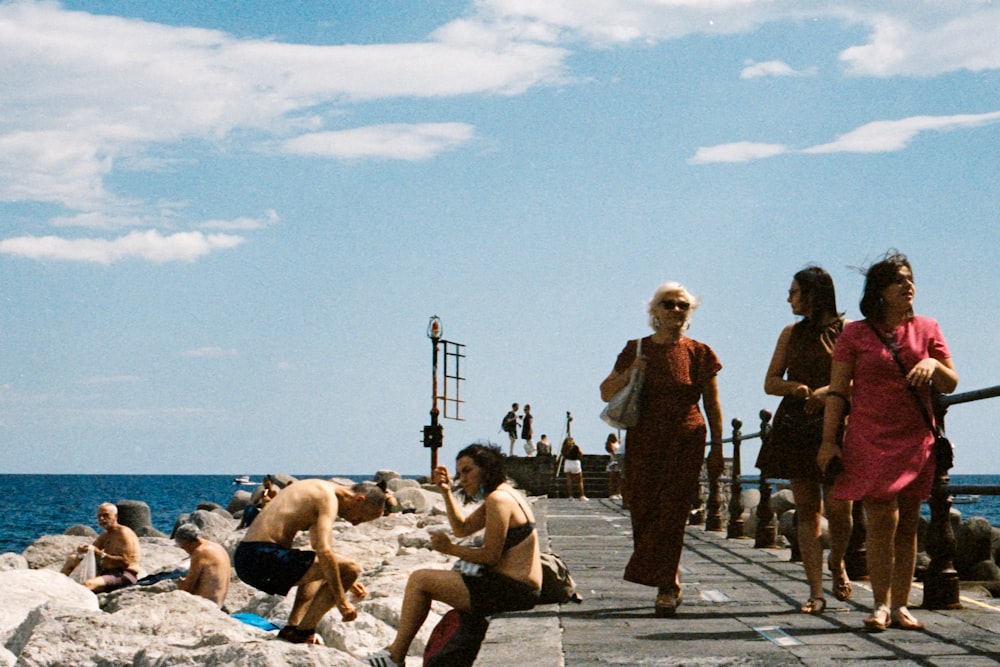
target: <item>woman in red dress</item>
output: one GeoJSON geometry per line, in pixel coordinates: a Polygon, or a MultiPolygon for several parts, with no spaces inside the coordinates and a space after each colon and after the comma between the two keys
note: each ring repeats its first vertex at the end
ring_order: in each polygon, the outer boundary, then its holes
{"type": "Polygon", "coordinates": [[[606,401],[627,384],[632,368],[645,368],[645,380],[640,397],[640,419],[637,425],[627,430],[625,442],[625,501],[630,510],[633,533],[634,551],[624,573],[624,580],[658,588],[654,611],[660,616],[672,616],[681,602],[681,588],[678,574],[685,529],[697,490],[705,455],[706,435],[711,434],[711,449],[707,460],[711,474],[720,474],[724,465],[722,447],[722,419],[716,376],[722,366],[709,346],[683,335],[689,324],[689,317],[700,302],[679,283],[666,283],[657,289],[648,305],[649,323],[655,333],[642,340],[642,356],[636,356],[637,341],[629,341],[618,357],[613,370],[600,385],[602,399],[606,401]],[[703,405],[708,424],[699,408],[703,405]]]}

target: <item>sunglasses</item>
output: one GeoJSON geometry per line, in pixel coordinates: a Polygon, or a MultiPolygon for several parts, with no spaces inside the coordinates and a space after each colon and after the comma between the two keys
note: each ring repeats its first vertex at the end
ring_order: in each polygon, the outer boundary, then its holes
{"type": "Polygon", "coordinates": [[[672,310],[677,309],[683,312],[688,311],[690,307],[690,303],[689,302],[670,299],[659,301],[659,306],[664,309],[669,311],[672,310]]]}

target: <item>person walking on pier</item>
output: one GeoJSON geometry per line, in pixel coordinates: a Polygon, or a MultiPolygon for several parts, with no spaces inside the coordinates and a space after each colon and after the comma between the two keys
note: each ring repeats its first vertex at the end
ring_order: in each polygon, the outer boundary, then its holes
{"type": "Polygon", "coordinates": [[[578,490],[580,501],[589,501],[585,494],[584,489],[582,462],[582,450],[572,437],[567,437],[563,442],[560,456],[563,461],[562,465],[566,480],[567,499],[574,499],[574,487],[578,490]]]}
{"type": "Polygon", "coordinates": [[[526,404],[524,407],[524,414],[522,418],[521,438],[524,440],[524,449],[527,456],[534,456],[536,451],[535,444],[533,440],[533,416],[531,413],[530,405],[526,404]]]}
{"type": "Polygon", "coordinates": [[[502,421],[501,430],[508,435],[510,443],[509,456],[515,456],[515,444],[518,438],[518,430],[519,422],[517,412],[520,406],[516,403],[513,403],[510,411],[505,416],[502,421]]]}
{"type": "Polygon", "coordinates": [[[609,460],[606,470],[608,473],[608,489],[609,499],[614,500],[621,500],[621,466],[618,452],[619,444],[618,434],[610,433],[607,438],[605,447],[606,451],[609,455],[609,460]]]}
{"type": "Polygon", "coordinates": [[[612,371],[600,385],[601,399],[608,401],[627,384],[632,368],[645,368],[645,380],[639,402],[639,423],[626,431],[624,468],[625,476],[625,500],[630,508],[634,550],[624,574],[625,581],[656,587],[658,591],[654,609],[658,616],[673,616],[681,602],[679,566],[687,521],[698,486],[705,455],[706,435],[710,434],[709,473],[714,476],[721,474],[724,464],[722,448],[722,414],[718,396],[717,375],[722,367],[713,350],[708,345],[684,336],[691,314],[700,301],[679,283],[669,282],[658,287],[648,305],[649,323],[655,333],[642,339],[642,356],[637,356],[637,340],[629,341],[619,355],[612,371]],[[699,401],[704,406],[705,417],[699,409],[699,401]]]}
{"type": "Polygon", "coordinates": [[[763,385],[767,394],[782,397],[769,436],[758,457],[757,467],[770,477],[789,479],[796,504],[795,513],[799,548],[810,589],[809,599],[801,608],[802,613],[821,614],[826,606],[822,584],[822,561],[821,520],[825,503],[829,522],[830,551],[828,564],[833,580],[833,594],[840,601],[849,599],[852,591],[843,561],[851,529],[851,502],[834,500],[832,483],[824,483],[816,458],[822,439],[824,405],[827,397],[833,348],[846,322],[837,309],[834,283],[829,274],[819,266],[809,266],[796,273],[791,283],[787,300],[794,315],[804,317],[799,322],[786,326],[780,334],[763,385]]]}
{"type": "Polygon", "coordinates": [[[950,394],[959,383],[947,344],[935,320],[913,314],[915,287],[911,265],[905,256],[893,250],[867,270],[860,308],[866,320],[848,324],[836,343],[826,404],[822,444],[816,461],[824,471],[835,457],[842,456],[844,472],[837,477],[833,493],[838,500],[862,500],[867,520],[867,563],[873,591],[874,612],[863,621],[868,630],[881,631],[892,625],[904,629],[921,629],[924,625],[906,609],[915,568],[918,518],[922,500],[929,497],[935,475],[934,436],[925,417],[931,418],[930,389],[950,394]],[[848,407],[850,412],[842,447],[838,447],[837,434],[848,407]]]}

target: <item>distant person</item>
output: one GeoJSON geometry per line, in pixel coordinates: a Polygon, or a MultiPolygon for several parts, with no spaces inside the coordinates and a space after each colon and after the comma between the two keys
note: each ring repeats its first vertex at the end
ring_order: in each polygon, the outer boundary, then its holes
{"type": "Polygon", "coordinates": [[[329,609],[336,606],[344,621],[353,621],[358,613],[345,594],[346,589],[359,601],[368,594],[357,580],[361,571],[358,562],[335,555],[332,537],[333,524],[339,516],[354,525],[382,517],[385,500],[383,489],[367,481],[350,487],[319,479],[307,479],[285,487],[256,518],[236,550],[233,560],[238,575],[244,582],[269,594],[286,595],[293,586],[299,587],[286,625],[278,634],[279,638],[295,643],[316,644],[321,642],[314,630],[329,609]],[[291,547],[299,531],[309,531],[312,552],[291,547]]]}
{"type": "Polygon", "coordinates": [[[626,431],[624,464],[626,501],[629,507],[633,532],[634,551],[624,573],[625,581],[658,588],[654,611],[659,616],[673,616],[681,602],[679,567],[686,526],[693,501],[696,497],[705,455],[706,435],[710,434],[711,447],[707,463],[710,476],[721,475],[724,465],[722,446],[722,416],[717,387],[717,375],[722,367],[716,355],[708,345],[684,336],[692,312],[700,301],[679,283],[671,282],[658,286],[648,306],[649,323],[655,334],[642,339],[642,357],[637,356],[637,341],[630,340],[619,355],[612,371],[600,385],[601,398],[606,402],[627,384],[633,368],[645,368],[645,380],[640,397],[639,423],[626,431]],[[704,406],[705,418],[699,409],[699,402],[704,406]]]}
{"type": "Polygon", "coordinates": [[[566,479],[567,496],[571,501],[574,497],[574,488],[577,489],[581,501],[589,501],[584,492],[582,461],[582,450],[572,437],[567,437],[562,444],[561,457],[563,461],[563,469],[566,479]]]}
{"type": "Polygon", "coordinates": [[[547,435],[543,434],[537,444],[537,456],[550,456],[552,453],[552,445],[549,440],[547,435]]]}
{"type": "Polygon", "coordinates": [[[97,521],[103,532],[96,538],[92,545],[80,545],[75,553],[70,554],[62,569],[62,573],[69,576],[81,561],[89,548],[93,546],[98,565],[97,576],[83,581],[82,585],[95,593],[108,592],[136,584],[141,554],[138,537],[131,528],[118,523],[118,509],[114,503],[104,503],[99,506],[97,513],[97,521]]]}
{"type": "Polygon", "coordinates": [[[462,612],[485,616],[511,611],[529,610],[537,604],[542,581],[539,541],[531,508],[522,495],[507,483],[503,455],[497,446],[473,444],[457,453],[456,472],[464,499],[468,502],[485,495],[484,501],[467,516],[463,515],[451,491],[451,481],[446,466],[438,466],[433,473],[433,480],[443,495],[450,525],[455,536],[461,539],[485,529],[481,548],[455,544],[444,532],[431,531],[431,548],[444,554],[459,557],[465,564],[464,570],[419,569],[409,575],[403,600],[396,637],[386,649],[369,657],[369,664],[378,667],[403,666],[411,644],[427,616],[433,601],[441,601],[462,612]]]}
{"type": "Polygon", "coordinates": [[[846,322],[837,309],[834,283],[829,274],[819,266],[809,266],[797,272],[792,280],[787,299],[793,314],[804,319],[784,327],[779,337],[766,374],[764,389],[767,394],[782,397],[765,447],[761,450],[757,465],[769,477],[789,479],[796,504],[795,514],[799,547],[810,590],[808,601],[799,609],[805,614],[821,614],[826,608],[822,582],[823,556],[821,521],[825,504],[829,523],[830,551],[828,564],[833,580],[833,594],[840,601],[850,599],[852,591],[845,567],[844,558],[851,530],[851,502],[834,500],[832,481],[826,484],[815,459],[822,440],[824,406],[826,402],[834,346],[846,322]]]}
{"type": "Polygon", "coordinates": [[[228,552],[220,545],[204,538],[198,526],[190,523],[180,525],[175,532],[174,539],[178,546],[185,550],[190,555],[190,563],[187,574],[178,581],[178,589],[207,599],[215,603],[219,608],[223,608],[230,583],[232,568],[228,552]]]}
{"type": "Polygon", "coordinates": [[[846,325],[835,346],[824,417],[823,439],[816,461],[824,471],[839,456],[845,470],[835,479],[834,498],[863,502],[867,525],[867,564],[874,601],[874,611],[863,623],[870,631],[882,631],[891,625],[903,629],[920,629],[924,626],[907,609],[916,561],[917,530],[921,504],[930,495],[936,471],[931,390],[950,394],[957,387],[958,378],[945,340],[936,320],[914,315],[915,286],[911,266],[906,256],[893,251],[867,269],[860,309],[866,319],[846,325]],[[850,407],[842,448],[838,443],[838,431],[850,407]]]}
{"type": "Polygon", "coordinates": [[[510,411],[505,416],[502,421],[501,430],[507,434],[510,442],[509,453],[511,457],[515,456],[515,444],[518,438],[518,430],[519,424],[517,412],[519,408],[518,403],[513,403],[510,411]]]}
{"type": "Polygon", "coordinates": [[[606,451],[609,455],[609,461],[606,470],[608,473],[608,487],[609,499],[614,500],[621,500],[621,487],[620,460],[618,452],[619,444],[619,439],[616,433],[610,433],[607,438],[605,447],[606,451]]]}
{"type": "Polygon", "coordinates": [[[522,418],[521,438],[524,440],[524,449],[527,456],[534,456],[536,449],[533,440],[533,417],[530,411],[530,405],[526,404],[524,407],[524,414],[522,418]]]}
{"type": "Polygon", "coordinates": [[[242,519],[239,528],[244,528],[250,525],[263,508],[277,495],[279,488],[274,481],[271,475],[266,475],[260,487],[255,490],[251,497],[250,504],[244,509],[242,519]]]}

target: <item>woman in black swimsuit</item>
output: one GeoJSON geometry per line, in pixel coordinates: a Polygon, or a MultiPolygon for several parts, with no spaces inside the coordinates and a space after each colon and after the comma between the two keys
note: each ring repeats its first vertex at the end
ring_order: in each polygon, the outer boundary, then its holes
{"type": "Polygon", "coordinates": [[[427,616],[432,602],[437,599],[461,611],[486,616],[501,612],[531,609],[537,602],[543,576],[533,514],[523,496],[506,482],[503,456],[499,448],[491,445],[472,444],[459,452],[456,460],[457,478],[466,502],[485,496],[483,502],[466,517],[462,514],[452,493],[450,476],[445,466],[435,469],[433,479],[443,494],[450,525],[456,537],[463,538],[485,529],[482,547],[471,547],[454,543],[444,532],[431,532],[431,547],[439,552],[459,557],[459,570],[422,569],[411,573],[407,582],[396,637],[384,652],[370,658],[372,665],[403,665],[411,643],[427,616]]]}

